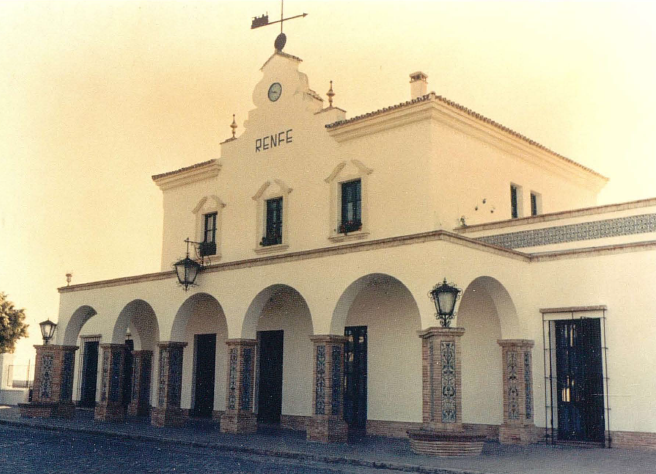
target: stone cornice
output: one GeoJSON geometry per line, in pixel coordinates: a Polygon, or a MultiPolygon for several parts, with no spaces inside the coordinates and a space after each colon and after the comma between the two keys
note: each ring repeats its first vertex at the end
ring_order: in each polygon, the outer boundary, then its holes
{"type": "Polygon", "coordinates": [[[594,306],[587,306],[569,307],[547,308],[543,308],[538,311],[543,314],[567,313],[580,312],[603,311],[607,310],[607,305],[596,305],[594,306]]]}
{"type": "Polygon", "coordinates": [[[200,163],[171,172],[153,176],[153,180],[161,190],[166,190],[191,183],[216,177],[221,169],[221,164],[216,160],[211,160],[206,162],[200,163]]]}
{"type": "Polygon", "coordinates": [[[536,224],[560,220],[621,211],[647,207],[656,206],[656,198],[645,199],[616,204],[605,205],[571,210],[557,212],[528,217],[506,220],[455,228],[454,231],[461,234],[514,227],[519,226],[536,224]]]}
{"type": "MultiPolygon", "coordinates": [[[[379,250],[401,246],[421,244],[429,242],[442,241],[497,255],[527,263],[629,252],[656,250],[656,241],[633,243],[617,245],[549,252],[538,254],[529,254],[484,243],[464,236],[441,230],[369,241],[359,242],[315,249],[214,264],[204,268],[203,273],[211,273],[263,266],[346,254],[365,251],[379,250]]],[[[168,271],[67,286],[58,288],[59,293],[65,293],[128,285],[176,278],[175,271],[168,271]]]]}

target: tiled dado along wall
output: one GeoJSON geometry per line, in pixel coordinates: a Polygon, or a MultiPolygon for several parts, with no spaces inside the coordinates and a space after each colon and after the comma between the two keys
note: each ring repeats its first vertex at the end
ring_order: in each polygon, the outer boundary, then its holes
{"type": "Polygon", "coordinates": [[[481,242],[502,247],[514,249],[572,242],[630,235],[644,233],[656,232],[656,214],[645,214],[641,215],[574,224],[522,231],[488,236],[477,238],[481,242]]]}

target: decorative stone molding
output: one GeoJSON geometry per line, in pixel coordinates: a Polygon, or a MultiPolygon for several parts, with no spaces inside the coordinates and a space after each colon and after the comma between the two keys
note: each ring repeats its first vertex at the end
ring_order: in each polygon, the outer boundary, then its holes
{"type": "Polygon", "coordinates": [[[503,369],[503,423],[499,430],[499,441],[503,444],[528,444],[535,441],[534,411],[532,374],[532,348],[535,343],[531,340],[519,339],[515,340],[497,340],[502,349],[503,369]]]}
{"type": "Polygon", "coordinates": [[[152,367],[153,351],[142,350],[140,351],[133,351],[133,364],[132,385],[131,400],[128,409],[128,415],[133,416],[148,416],[150,412],[150,404],[151,382],[152,367]]]}
{"type": "Polygon", "coordinates": [[[360,160],[353,159],[348,162],[344,161],[339,163],[324,181],[330,186],[330,207],[329,240],[336,243],[367,238],[370,234],[368,226],[368,177],[372,174],[374,170],[364,165],[360,160]],[[345,234],[339,233],[339,227],[341,220],[341,184],[356,180],[360,180],[361,186],[361,220],[362,226],[360,230],[345,234]]]}
{"type": "Polygon", "coordinates": [[[21,416],[26,417],[49,417],[74,418],[75,409],[72,399],[73,380],[75,363],[75,351],[79,348],[75,346],[47,345],[35,345],[36,353],[35,373],[33,389],[33,402],[25,404],[19,404],[21,416]]]}
{"type": "Polygon", "coordinates": [[[217,262],[221,257],[222,229],[222,212],[226,205],[219,197],[212,195],[203,197],[198,203],[192,211],[195,217],[195,241],[200,242],[204,241],[204,230],[205,221],[204,216],[207,214],[216,213],[216,234],[215,232],[216,254],[207,256],[212,261],[217,262]]]}
{"type": "Polygon", "coordinates": [[[325,442],[347,442],[348,427],[343,418],[343,412],[344,392],[343,388],[344,366],[344,344],[349,340],[345,336],[329,335],[309,336],[314,345],[314,351],[313,376],[314,384],[312,404],[313,416],[306,424],[307,440],[325,442]]]}
{"type": "Polygon", "coordinates": [[[258,254],[279,252],[286,251],[289,247],[290,236],[289,231],[290,218],[289,211],[290,207],[289,202],[289,196],[293,189],[287,186],[282,180],[274,179],[273,182],[268,180],[263,183],[252,198],[256,203],[256,230],[254,251],[258,254]],[[260,243],[266,232],[266,201],[274,198],[282,198],[282,243],[277,245],[261,246],[260,243]]]}
{"type": "Polygon", "coordinates": [[[127,348],[124,344],[101,344],[100,347],[102,356],[101,387],[100,402],[96,405],[94,416],[95,420],[100,421],[123,421],[125,417],[125,410],[123,402],[124,367],[127,348]]]}
{"type": "Polygon", "coordinates": [[[257,431],[257,420],[254,410],[255,364],[257,352],[257,340],[251,339],[231,339],[226,341],[228,353],[228,362],[226,400],[226,412],[221,416],[220,431],[226,433],[253,433],[257,431]]]}
{"type": "Polygon", "coordinates": [[[151,410],[151,424],[158,427],[171,426],[183,426],[187,418],[180,406],[182,383],[183,352],[188,343],[185,342],[158,342],[159,352],[158,394],[157,401],[157,406],[151,410]]]}

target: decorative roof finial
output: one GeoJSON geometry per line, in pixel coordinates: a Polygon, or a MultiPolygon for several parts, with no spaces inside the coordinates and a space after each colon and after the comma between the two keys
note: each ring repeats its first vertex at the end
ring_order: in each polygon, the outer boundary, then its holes
{"type": "Polygon", "coordinates": [[[72,272],[68,272],[70,273],[66,273],[66,276],[67,286],[71,286],[70,285],[72,278],[72,272]]]}
{"type": "Polygon", "coordinates": [[[238,127],[238,126],[235,120],[235,114],[233,114],[233,120],[230,126],[232,130],[232,138],[235,138],[236,130],[238,127]]]}
{"type": "Polygon", "coordinates": [[[330,84],[330,88],[327,94],[329,102],[329,107],[332,107],[333,105],[333,98],[335,95],[334,91],[333,90],[333,82],[331,79],[330,84]]]}

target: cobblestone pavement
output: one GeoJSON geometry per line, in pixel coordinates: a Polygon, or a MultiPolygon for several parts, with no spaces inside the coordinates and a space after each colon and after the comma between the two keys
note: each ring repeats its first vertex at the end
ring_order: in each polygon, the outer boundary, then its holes
{"type": "MultiPolygon", "coordinates": [[[[122,452],[131,450],[130,445],[146,446],[135,450],[126,465],[108,470],[84,470],[76,472],[129,472],[233,472],[237,473],[310,472],[326,473],[330,472],[375,473],[400,471],[427,474],[547,474],[558,473],[595,474],[656,474],[656,451],[536,445],[524,446],[501,445],[495,442],[487,442],[481,456],[461,458],[440,458],[416,455],[411,452],[407,439],[368,437],[346,444],[326,444],[306,442],[304,433],[277,430],[248,435],[232,435],[220,433],[218,424],[209,421],[189,420],[184,428],[158,428],[151,426],[147,419],[132,419],[118,423],[95,422],[92,411],[79,410],[72,420],[57,419],[21,418],[17,407],[0,406],[0,427],[49,433],[56,439],[104,439],[102,451],[97,443],[84,456],[120,462],[120,458],[114,459],[111,454],[112,449],[122,452]],[[157,464],[161,469],[137,471],[129,468],[131,462],[139,462],[145,469],[165,458],[169,452],[176,452],[183,465],[172,464],[177,470],[167,470],[167,463],[157,464]],[[188,461],[195,458],[186,452],[207,453],[208,464],[194,471],[194,464],[188,461]],[[273,462],[271,466],[257,464],[262,459],[273,462]],[[220,470],[225,463],[227,470],[220,470]],[[245,467],[247,462],[255,463],[245,467]]],[[[85,444],[69,442],[60,446],[46,443],[41,446],[59,460],[51,466],[75,465],[79,452],[76,446],[85,444]]],[[[73,474],[75,470],[49,471],[20,464],[11,466],[21,472],[62,472],[73,474]]],[[[0,474],[10,472],[3,462],[4,458],[0,457],[0,474]]],[[[0,447],[0,455],[7,457],[7,450],[21,450],[0,447]]],[[[12,439],[0,433],[0,445],[12,439]]],[[[31,456],[37,445],[27,450],[31,456]]],[[[90,462],[88,458],[79,462],[90,462]]]]}
{"type": "Polygon", "coordinates": [[[63,473],[67,474],[124,473],[136,474],[147,473],[189,473],[271,474],[276,473],[303,474],[330,474],[349,473],[366,474],[399,472],[394,471],[343,466],[331,466],[320,463],[251,455],[231,455],[208,448],[189,446],[172,446],[156,442],[119,440],[100,435],[44,431],[31,428],[0,426],[0,471],[4,474],[35,473],[54,474],[63,473]]]}

